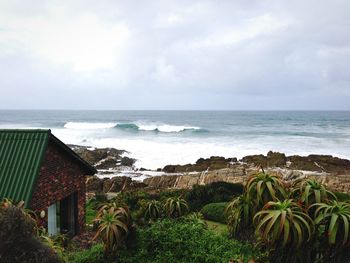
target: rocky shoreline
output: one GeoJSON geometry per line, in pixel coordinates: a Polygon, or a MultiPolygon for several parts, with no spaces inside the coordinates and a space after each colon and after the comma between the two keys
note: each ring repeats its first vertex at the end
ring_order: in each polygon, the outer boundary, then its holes
{"type": "Polygon", "coordinates": [[[84,146],[70,145],[73,150],[83,158],[96,167],[98,174],[87,179],[87,190],[94,192],[115,192],[138,189],[150,189],[173,188],[181,189],[186,188],[190,188],[196,184],[207,184],[218,181],[222,181],[236,183],[243,183],[249,175],[255,173],[262,167],[268,171],[271,171],[279,174],[287,180],[292,180],[303,177],[310,178],[317,178],[334,190],[350,193],[350,161],[329,155],[320,155],[298,156],[300,155],[287,156],[283,153],[269,151],[266,155],[254,155],[246,156],[239,160],[236,158],[227,158],[214,156],[206,159],[202,158],[198,159],[196,163],[192,164],[178,165],[167,165],[161,169],[154,171],[143,169],[136,169],[135,164],[136,160],[125,156],[128,152],[124,150],[119,150],[112,148],[106,148],[98,149],[84,146]]]}

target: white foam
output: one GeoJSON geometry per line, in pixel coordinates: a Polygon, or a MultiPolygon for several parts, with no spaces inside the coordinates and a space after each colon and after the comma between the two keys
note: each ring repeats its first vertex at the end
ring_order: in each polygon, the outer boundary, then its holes
{"type": "Polygon", "coordinates": [[[181,132],[187,130],[199,130],[200,128],[201,127],[189,126],[178,125],[160,124],[144,124],[140,123],[136,125],[139,127],[139,130],[150,131],[156,131],[168,133],[177,132],[181,132]]]}
{"type": "Polygon", "coordinates": [[[64,128],[68,129],[85,130],[106,129],[107,129],[115,127],[117,124],[118,123],[106,122],[67,122],[64,126],[64,128]]]}
{"type": "Polygon", "coordinates": [[[137,159],[136,167],[143,167],[149,169],[154,169],[161,168],[169,164],[182,164],[193,163],[201,157],[206,158],[213,156],[234,157],[241,158],[247,155],[258,154],[266,154],[269,150],[283,152],[287,155],[330,154],[343,158],[349,159],[350,155],[350,147],[344,147],[344,141],[331,140],[327,140],[323,138],[316,138],[293,136],[276,137],[274,136],[258,136],[246,137],[242,136],[202,138],[177,136],[156,136],[152,135],[133,137],[120,137],[112,132],[101,130],[85,131],[66,129],[57,129],[52,132],[65,143],[90,146],[98,148],[109,147],[126,150],[130,152],[128,156],[137,159]]]}

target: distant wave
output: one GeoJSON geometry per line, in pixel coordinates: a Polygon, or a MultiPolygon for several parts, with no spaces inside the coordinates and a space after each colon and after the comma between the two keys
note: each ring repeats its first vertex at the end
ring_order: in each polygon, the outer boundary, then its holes
{"type": "Polygon", "coordinates": [[[118,123],[106,122],[68,122],[64,124],[64,128],[68,129],[85,130],[104,129],[114,128],[117,124],[118,123]]]}
{"type": "Polygon", "coordinates": [[[188,130],[198,130],[202,129],[200,127],[188,126],[178,125],[158,124],[140,124],[130,123],[126,123],[124,124],[117,124],[116,127],[122,129],[131,129],[141,131],[152,131],[168,133],[175,133],[182,132],[188,130]]]}
{"type": "Polygon", "coordinates": [[[68,122],[64,124],[64,128],[68,129],[83,130],[108,129],[115,128],[124,130],[145,131],[151,131],[167,133],[177,133],[190,130],[198,132],[204,131],[200,127],[190,126],[178,125],[160,124],[156,124],[138,123],[140,124],[132,123],[124,123],[102,122],[68,122]]]}

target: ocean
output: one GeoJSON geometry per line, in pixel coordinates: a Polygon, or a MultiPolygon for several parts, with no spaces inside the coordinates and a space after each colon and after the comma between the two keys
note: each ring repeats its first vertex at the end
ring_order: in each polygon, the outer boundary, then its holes
{"type": "Polygon", "coordinates": [[[95,147],[112,147],[125,150],[129,152],[128,156],[137,159],[136,166],[151,169],[163,167],[168,164],[179,164],[192,163],[201,157],[219,156],[240,158],[247,155],[256,154],[266,154],[269,150],[283,152],[289,155],[328,154],[343,158],[350,159],[350,111],[344,111],[66,111],[32,110],[0,110],[0,128],[14,128],[18,129],[27,128],[50,128],[53,134],[67,144],[74,144],[95,147]]]}

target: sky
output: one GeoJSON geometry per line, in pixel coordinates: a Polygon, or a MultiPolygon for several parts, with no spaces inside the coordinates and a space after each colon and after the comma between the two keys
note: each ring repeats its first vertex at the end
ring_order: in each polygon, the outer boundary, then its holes
{"type": "Polygon", "coordinates": [[[0,0],[0,109],[54,109],[181,110],[350,110],[350,0],[269,0],[165,1],[68,0],[35,1],[0,0]]]}

